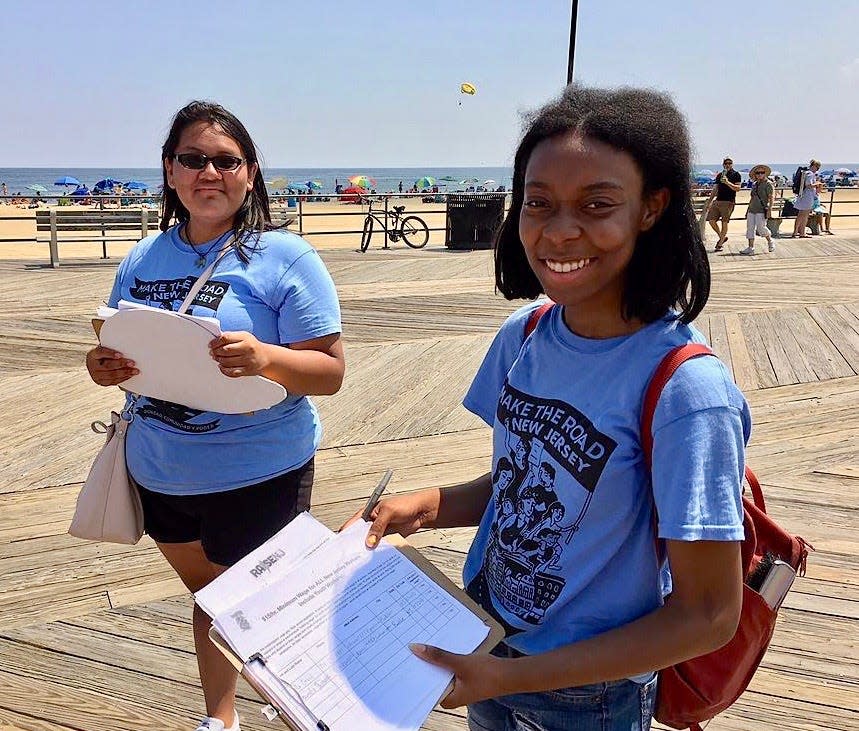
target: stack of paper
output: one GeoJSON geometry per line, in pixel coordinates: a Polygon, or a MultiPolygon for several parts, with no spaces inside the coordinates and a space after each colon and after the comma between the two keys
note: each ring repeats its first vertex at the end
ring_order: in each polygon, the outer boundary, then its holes
{"type": "Polygon", "coordinates": [[[373,552],[363,546],[368,524],[360,521],[336,536],[311,527],[314,520],[306,513],[196,596],[200,605],[214,614],[213,628],[244,665],[245,676],[301,731],[328,727],[333,731],[417,731],[445,692],[453,675],[415,657],[408,648],[409,643],[431,644],[456,653],[471,653],[488,637],[489,626],[398,549],[384,542],[373,552]],[[294,556],[305,559],[289,561],[286,545],[294,556]],[[238,596],[243,597],[227,608],[223,607],[238,596]]]}

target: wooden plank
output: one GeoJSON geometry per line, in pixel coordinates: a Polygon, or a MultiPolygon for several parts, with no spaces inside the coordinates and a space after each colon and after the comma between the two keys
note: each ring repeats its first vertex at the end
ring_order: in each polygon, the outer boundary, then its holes
{"type": "MultiPolygon", "coordinates": [[[[734,380],[742,391],[749,391],[758,388],[760,383],[747,346],[746,341],[743,335],[741,322],[736,314],[726,314],[724,318],[725,331],[730,351],[730,360],[733,370],[734,380]]],[[[711,326],[711,331],[715,324],[714,322],[711,326]]]]}

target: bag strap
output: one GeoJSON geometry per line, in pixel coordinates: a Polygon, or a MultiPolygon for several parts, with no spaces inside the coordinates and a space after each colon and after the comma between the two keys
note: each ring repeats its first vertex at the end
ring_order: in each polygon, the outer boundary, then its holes
{"type": "MultiPolygon", "coordinates": [[[[652,456],[653,444],[652,425],[656,407],[660,396],[665,386],[676,371],[682,364],[691,359],[703,356],[715,356],[711,349],[705,345],[692,343],[676,347],[665,356],[657,367],[646,390],[640,425],[640,434],[644,455],[648,468],[652,468],[652,456]]],[[[750,467],[745,465],[745,477],[751,490],[754,503],[762,512],[766,513],[765,501],[759,482],[750,467]]]]}
{"type": "Polygon", "coordinates": [[[231,251],[231,245],[235,237],[233,235],[224,245],[216,259],[201,273],[190,289],[177,311],[177,314],[184,314],[191,305],[194,299],[206,282],[210,277],[218,263],[231,251]]]}
{"type": "Polygon", "coordinates": [[[535,329],[541,317],[555,306],[555,302],[549,301],[531,312],[525,325],[523,340],[527,338],[535,329]]]}

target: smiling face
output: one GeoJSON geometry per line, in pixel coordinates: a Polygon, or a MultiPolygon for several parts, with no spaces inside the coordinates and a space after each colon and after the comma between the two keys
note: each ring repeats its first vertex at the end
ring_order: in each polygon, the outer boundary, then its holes
{"type": "Polygon", "coordinates": [[[544,291],[555,302],[564,305],[564,319],[574,332],[587,337],[609,337],[636,330],[641,323],[629,323],[622,318],[621,306],[626,270],[632,256],[639,233],[652,227],[667,204],[669,195],[665,189],[643,199],[643,180],[637,165],[630,155],[598,141],[568,133],[543,140],[533,149],[525,171],[524,199],[519,221],[519,234],[529,263],[544,291]]]}
{"type": "MultiPolygon", "coordinates": [[[[235,171],[217,171],[210,162],[201,170],[186,169],[175,158],[164,160],[168,185],[175,190],[180,201],[190,213],[188,232],[196,242],[207,241],[232,227],[235,215],[243,203],[248,192],[253,189],[253,179],[256,173],[256,164],[242,163],[235,171]]],[[[220,155],[231,155],[242,159],[246,157],[239,144],[219,127],[208,122],[197,122],[184,129],[175,150],[176,154],[189,153],[201,153],[209,157],[220,155]]]]}

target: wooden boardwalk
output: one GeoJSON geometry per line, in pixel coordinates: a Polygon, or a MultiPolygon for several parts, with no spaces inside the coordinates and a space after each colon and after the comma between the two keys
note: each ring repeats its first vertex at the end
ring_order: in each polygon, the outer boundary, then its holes
{"type": "MultiPolygon", "coordinates": [[[[190,628],[191,601],[147,538],[134,548],[92,544],[71,539],[65,532],[79,486],[100,443],[87,426],[117,404],[117,391],[92,386],[83,369],[83,354],[93,341],[88,318],[109,290],[117,262],[72,261],[55,271],[29,262],[0,261],[0,700],[0,730],[138,731],[145,728],[176,731],[192,729],[202,710],[190,628]]],[[[764,665],[740,703],[709,725],[710,731],[765,729],[820,731],[859,729],[859,536],[859,288],[859,237],[781,241],[776,255],[712,256],[714,283],[711,301],[698,323],[750,399],[755,425],[748,458],[762,480],[773,515],[816,546],[807,575],[790,594],[764,665]]],[[[317,399],[327,432],[318,460],[313,513],[333,528],[360,506],[385,466],[396,469],[391,492],[451,484],[486,471],[490,454],[489,431],[458,404],[497,326],[516,305],[493,295],[490,253],[395,250],[360,254],[344,251],[323,253],[341,296],[349,369],[343,390],[335,396],[317,399]]],[[[430,558],[457,582],[471,530],[428,531],[414,538],[430,558]]],[[[242,684],[240,710],[245,731],[278,728],[261,720],[255,695],[242,684]]],[[[433,712],[426,729],[465,729],[461,712],[433,712]]]]}

